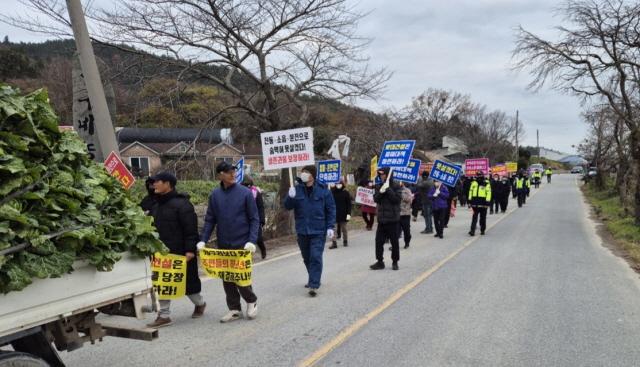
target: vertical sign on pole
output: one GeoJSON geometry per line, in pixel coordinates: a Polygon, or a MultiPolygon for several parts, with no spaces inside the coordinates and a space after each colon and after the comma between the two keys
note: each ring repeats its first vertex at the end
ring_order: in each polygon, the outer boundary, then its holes
{"type": "Polygon", "coordinates": [[[242,184],[244,177],[244,162],[245,160],[243,156],[235,165],[236,169],[236,183],[242,184]]]}

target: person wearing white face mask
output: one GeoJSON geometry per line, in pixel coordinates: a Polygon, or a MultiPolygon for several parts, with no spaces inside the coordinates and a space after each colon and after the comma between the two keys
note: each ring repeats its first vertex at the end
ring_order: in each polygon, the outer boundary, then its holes
{"type": "Polygon", "coordinates": [[[309,289],[309,296],[315,297],[321,284],[324,245],[327,238],[333,239],[336,219],[336,206],[332,195],[327,186],[315,180],[316,166],[311,165],[303,167],[299,178],[302,183],[291,187],[284,203],[285,209],[294,210],[297,240],[308,275],[308,281],[305,287],[309,289]]]}
{"type": "Polygon", "coordinates": [[[337,248],[337,239],[343,238],[343,247],[348,247],[348,234],[347,225],[351,218],[352,200],[350,193],[345,188],[342,180],[335,185],[335,187],[331,190],[336,207],[336,215],[337,237],[333,239],[332,244],[328,249],[333,249],[337,248]]]}

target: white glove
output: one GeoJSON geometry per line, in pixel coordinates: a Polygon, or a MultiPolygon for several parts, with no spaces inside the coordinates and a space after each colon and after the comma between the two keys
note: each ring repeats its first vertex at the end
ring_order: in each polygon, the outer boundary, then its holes
{"type": "Polygon", "coordinates": [[[295,198],[296,194],[296,188],[292,186],[292,187],[289,188],[289,190],[288,194],[290,198],[295,198]]]}
{"type": "Polygon", "coordinates": [[[206,243],[202,241],[201,241],[196,244],[196,246],[198,251],[199,251],[205,248],[206,243]]]}
{"type": "Polygon", "coordinates": [[[251,253],[255,253],[256,251],[256,245],[250,242],[247,242],[244,247],[244,250],[250,251],[251,253]]]}
{"type": "Polygon", "coordinates": [[[349,221],[351,220],[351,215],[349,214],[348,213],[346,218],[348,222],[349,221]]]}
{"type": "Polygon", "coordinates": [[[329,238],[333,238],[334,236],[334,230],[332,229],[328,229],[327,232],[327,237],[329,238]]]}
{"type": "Polygon", "coordinates": [[[389,187],[389,183],[388,181],[386,182],[382,185],[380,189],[380,193],[385,193],[386,191],[389,187]]]}
{"type": "Polygon", "coordinates": [[[432,196],[436,197],[440,194],[440,190],[438,188],[434,193],[434,195],[432,196]]]}

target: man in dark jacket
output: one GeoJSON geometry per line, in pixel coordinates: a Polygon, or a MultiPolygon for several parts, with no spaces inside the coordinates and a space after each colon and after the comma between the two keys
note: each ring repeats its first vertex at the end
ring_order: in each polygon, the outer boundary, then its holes
{"type": "Polygon", "coordinates": [[[428,197],[428,193],[434,185],[433,180],[429,178],[429,172],[423,171],[422,175],[418,182],[416,186],[422,205],[422,212],[425,222],[425,229],[420,233],[424,234],[428,234],[433,233],[432,203],[432,197],[428,197]]]}
{"type": "Polygon", "coordinates": [[[290,188],[284,203],[285,209],[294,211],[297,240],[308,275],[308,283],[304,286],[309,289],[309,296],[315,297],[321,284],[324,245],[327,238],[333,239],[336,219],[336,207],[331,193],[325,185],[316,181],[316,168],[313,164],[302,168],[300,176],[300,183],[290,188]]]}
{"type": "Polygon", "coordinates": [[[511,185],[507,177],[503,176],[499,182],[498,186],[498,191],[496,194],[498,198],[498,204],[499,202],[501,212],[504,213],[506,212],[508,205],[510,192],[511,190],[511,185]]]}
{"type": "Polygon", "coordinates": [[[247,175],[243,179],[243,186],[247,187],[251,192],[256,202],[257,207],[260,220],[260,225],[258,234],[258,238],[256,243],[261,252],[261,258],[265,259],[267,254],[263,234],[263,228],[266,223],[266,218],[265,214],[264,201],[262,193],[259,187],[255,186],[252,178],[247,175]]]}
{"type": "Polygon", "coordinates": [[[145,182],[145,187],[147,191],[147,196],[142,199],[140,206],[147,215],[150,215],[153,207],[156,202],[156,196],[154,186],[154,180],[150,177],[148,177],[145,182]]]}
{"type": "MultiPolygon", "coordinates": [[[[196,245],[198,241],[197,218],[194,208],[186,194],[178,193],[174,190],[178,179],[172,174],[165,171],[152,177],[156,196],[156,201],[152,208],[150,213],[154,218],[154,223],[159,234],[160,239],[173,254],[186,256],[187,262],[186,293],[189,299],[194,303],[195,308],[191,318],[198,318],[203,315],[206,305],[200,293],[201,287],[196,257],[196,245]]],[[[156,328],[172,324],[170,317],[170,300],[159,300],[160,308],[157,319],[147,326],[156,328]]]]}
{"type": "Polygon", "coordinates": [[[471,182],[468,198],[470,204],[473,210],[473,214],[471,226],[469,233],[470,236],[474,236],[479,216],[480,222],[481,235],[485,235],[487,210],[491,202],[492,193],[490,183],[486,180],[482,171],[478,171],[475,180],[471,182]]]}
{"type": "Polygon", "coordinates": [[[378,223],[375,240],[376,252],[376,262],[369,267],[373,270],[385,269],[385,265],[383,260],[384,244],[388,238],[391,242],[392,254],[391,254],[393,270],[398,270],[398,263],[400,255],[399,246],[399,225],[400,217],[401,187],[398,185],[389,177],[389,167],[378,169],[378,175],[382,183],[377,185],[375,190],[374,199],[377,205],[377,215],[378,223]]]}
{"type": "Polygon", "coordinates": [[[348,232],[347,225],[351,218],[352,204],[352,199],[350,194],[344,186],[344,182],[340,180],[331,191],[335,202],[336,212],[337,237],[332,240],[332,244],[328,249],[333,249],[337,248],[337,239],[343,238],[343,247],[348,247],[348,232]]]}
{"type": "MultiPolygon", "coordinates": [[[[256,201],[248,188],[236,183],[236,167],[227,162],[222,161],[216,168],[216,172],[221,182],[220,186],[214,190],[210,196],[203,230],[198,247],[203,248],[206,242],[210,239],[212,232],[216,228],[217,242],[219,248],[232,250],[244,249],[254,253],[256,249],[256,244],[258,237],[260,222],[256,201]]],[[[240,297],[244,299],[247,304],[247,318],[252,319],[257,316],[257,297],[254,293],[251,286],[239,286],[233,282],[223,281],[223,286],[226,296],[226,300],[229,312],[220,319],[222,323],[230,322],[238,319],[242,316],[240,297]]]]}
{"type": "Polygon", "coordinates": [[[492,192],[492,196],[490,206],[489,214],[494,214],[495,211],[496,215],[499,211],[499,205],[500,189],[499,187],[500,179],[498,174],[491,175],[490,182],[492,192]]]}

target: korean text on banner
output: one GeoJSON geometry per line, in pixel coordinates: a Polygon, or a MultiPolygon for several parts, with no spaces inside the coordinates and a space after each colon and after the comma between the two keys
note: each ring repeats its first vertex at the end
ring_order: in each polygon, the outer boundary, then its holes
{"type": "Polygon", "coordinates": [[[313,140],[313,129],[309,127],[295,129],[261,133],[262,148],[264,163],[264,170],[270,170],[295,167],[315,164],[313,140]]]}
{"type": "Polygon", "coordinates": [[[187,261],[185,256],[171,254],[163,255],[157,252],[153,257],[151,264],[152,276],[152,282],[154,290],[158,295],[160,300],[168,300],[182,298],[186,293],[186,281],[187,261]]]}
{"type": "Polygon", "coordinates": [[[125,189],[129,189],[135,182],[135,179],[131,173],[127,168],[122,161],[115,152],[111,152],[108,156],[104,163],[104,165],[108,173],[115,178],[122,184],[125,189]]]}
{"type": "Polygon", "coordinates": [[[409,164],[415,144],[415,140],[404,140],[400,141],[385,141],[378,163],[378,168],[387,167],[405,167],[409,164]]]}
{"type": "Polygon", "coordinates": [[[326,184],[335,183],[339,182],[341,177],[341,160],[327,160],[323,161],[318,161],[317,180],[322,183],[326,184]]]}
{"type": "Polygon", "coordinates": [[[418,181],[420,168],[421,166],[421,161],[417,159],[411,159],[407,167],[395,168],[393,172],[393,178],[399,181],[401,181],[414,184],[418,181]]]}
{"type": "Polygon", "coordinates": [[[507,168],[505,164],[499,164],[492,167],[491,166],[491,171],[492,175],[496,175],[496,174],[502,177],[505,176],[507,176],[508,173],[507,168]]]}
{"type": "Polygon", "coordinates": [[[243,182],[244,178],[244,157],[242,157],[235,165],[236,169],[237,167],[236,174],[236,183],[242,184],[241,183],[243,182]]]}
{"type": "Polygon", "coordinates": [[[482,171],[485,176],[489,174],[489,158],[477,158],[475,159],[467,159],[465,162],[465,175],[470,176],[475,176],[478,171],[482,171]]]}
{"type": "Polygon", "coordinates": [[[507,162],[505,163],[507,170],[508,173],[513,173],[517,172],[517,163],[515,162],[507,162]]]}
{"type": "Polygon", "coordinates": [[[366,188],[362,187],[358,187],[357,191],[356,192],[355,202],[358,204],[364,205],[372,207],[376,207],[376,204],[374,200],[374,196],[375,190],[373,189],[366,188]]]}
{"type": "Polygon", "coordinates": [[[232,282],[243,287],[252,285],[252,256],[250,251],[242,250],[203,249],[199,253],[200,260],[207,275],[213,278],[219,278],[226,282],[232,282]]]}
{"type": "Polygon", "coordinates": [[[462,172],[461,167],[445,162],[438,160],[437,159],[434,163],[430,173],[430,178],[441,182],[449,186],[454,186],[457,182],[462,172]]]}

